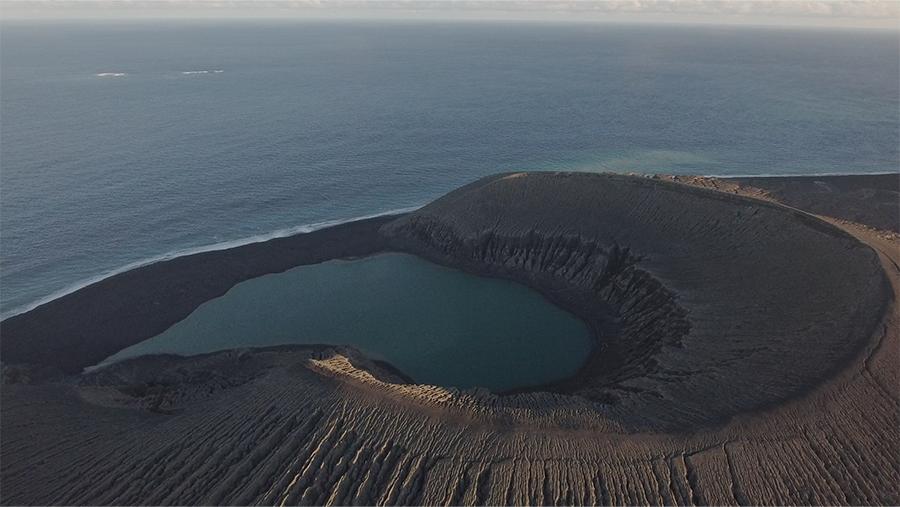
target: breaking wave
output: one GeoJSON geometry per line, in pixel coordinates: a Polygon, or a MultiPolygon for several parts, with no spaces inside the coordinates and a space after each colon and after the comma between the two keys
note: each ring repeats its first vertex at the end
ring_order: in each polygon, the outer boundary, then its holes
{"type": "Polygon", "coordinates": [[[281,229],[269,233],[196,247],[177,250],[134,262],[77,283],[31,303],[17,307],[0,316],[1,320],[27,312],[37,307],[72,293],[83,288],[122,273],[145,266],[186,256],[207,252],[225,250],[255,243],[260,243],[274,239],[307,233],[347,223],[384,216],[397,215],[414,211],[421,206],[401,208],[373,214],[345,219],[338,219],[319,222],[281,229]]]}

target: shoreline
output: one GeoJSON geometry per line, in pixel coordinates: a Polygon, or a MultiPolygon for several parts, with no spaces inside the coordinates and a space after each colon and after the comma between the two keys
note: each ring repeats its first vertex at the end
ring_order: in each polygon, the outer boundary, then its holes
{"type": "Polygon", "coordinates": [[[272,240],[310,233],[344,224],[380,217],[399,216],[416,210],[421,206],[415,206],[391,210],[384,212],[345,219],[335,219],[276,230],[271,232],[223,242],[206,245],[175,250],[133,262],[117,268],[111,269],[99,275],[82,280],[32,302],[19,305],[0,317],[0,322],[7,319],[27,312],[89,286],[103,281],[114,276],[143,267],[180,258],[198,254],[228,250],[252,244],[263,243],[272,240]]]}
{"type": "MultiPolygon", "coordinates": [[[[0,359],[5,364],[36,364],[58,368],[66,374],[78,373],[123,349],[159,334],[186,317],[202,303],[222,295],[238,283],[267,274],[281,272],[294,267],[339,259],[354,259],[391,251],[413,254],[442,265],[450,265],[432,254],[394,247],[378,232],[382,226],[409,214],[389,212],[330,225],[310,231],[272,238],[257,242],[240,243],[236,246],[211,249],[147,263],[112,275],[0,321],[3,338],[0,359]],[[102,308],[111,308],[112,315],[103,315],[102,308]]],[[[648,178],[665,180],[779,202],[772,194],[782,190],[785,183],[804,186],[807,192],[823,181],[831,186],[852,191],[862,188],[881,187],[900,181],[899,174],[867,175],[791,176],[715,178],[703,176],[658,175],[648,178]]],[[[606,318],[592,318],[591,310],[583,310],[577,302],[584,294],[573,296],[542,288],[539,284],[471,266],[449,266],[477,275],[507,279],[527,286],[540,294],[551,303],[585,322],[595,339],[595,345],[579,371],[572,377],[546,384],[513,389],[499,394],[513,394],[543,390],[571,390],[579,385],[602,350],[600,337],[612,332],[605,323],[606,318]]]]}
{"type": "Polygon", "coordinates": [[[385,251],[388,246],[377,232],[381,225],[404,215],[386,215],[341,224],[313,231],[227,249],[199,253],[147,265],[117,274],[22,313],[0,321],[0,333],[3,337],[0,361],[9,364],[36,364],[55,367],[68,374],[79,373],[83,368],[94,365],[118,351],[159,334],[188,315],[204,302],[224,294],[237,283],[267,274],[282,272],[297,266],[320,263],[328,260],[364,257],[385,251]]]}
{"type": "MultiPolygon", "coordinates": [[[[228,250],[242,246],[308,233],[340,225],[378,217],[399,216],[416,211],[423,206],[412,206],[373,214],[350,218],[329,220],[276,230],[271,232],[224,242],[175,250],[133,262],[117,268],[110,269],[99,275],[86,278],[28,303],[21,304],[5,312],[0,314],[0,323],[87,287],[117,275],[153,264],[170,261],[195,254],[228,250]]],[[[836,173],[798,174],[767,174],[751,175],[706,174],[702,175],[646,174],[642,176],[657,179],[666,179],[691,185],[724,190],[713,185],[698,185],[687,181],[698,179],[712,181],[733,182],[747,186],[757,185],[767,188],[776,188],[779,183],[798,182],[810,182],[823,179],[838,181],[847,181],[858,180],[856,187],[861,188],[873,188],[871,180],[881,180],[889,182],[888,188],[894,191],[900,191],[900,172],[874,172],[868,173],[840,174],[836,173]]],[[[895,229],[889,229],[900,233],[900,225],[895,229]]],[[[792,206],[805,211],[810,211],[798,206],[792,206]]],[[[865,222],[858,222],[867,225],[872,225],[865,222]]]]}
{"type": "MultiPolygon", "coordinates": [[[[111,269],[102,274],[82,280],[32,302],[19,305],[0,317],[0,322],[27,312],[107,279],[132,270],[197,254],[229,250],[243,246],[314,232],[344,224],[382,217],[396,217],[416,211],[422,206],[412,206],[374,214],[351,218],[330,220],[277,230],[272,232],[224,242],[172,251],[124,265],[118,268],[111,269]]],[[[877,181],[877,185],[896,191],[900,186],[900,173],[872,172],[874,173],[785,175],[679,175],[659,173],[642,175],[656,179],[665,179],[697,186],[727,191],[716,187],[714,183],[697,184],[697,180],[732,182],[745,186],[758,185],[764,189],[782,182],[802,182],[811,183],[818,179],[861,182],[860,187],[874,187],[873,181],[877,181]],[[759,185],[768,180],[774,185],[759,185]]],[[[755,195],[746,192],[742,195],[765,199],[766,195],[755,195]]],[[[811,213],[820,214],[800,206],[791,206],[811,213]]],[[[900,224],[895,228],[882,229],[900,233],[900,224]]],[[[880,228],[864,222],[856,222],[875,229],[880,228]]],[[[788,204],[773,197],[768,199],[783,204],[788,204]]]]}

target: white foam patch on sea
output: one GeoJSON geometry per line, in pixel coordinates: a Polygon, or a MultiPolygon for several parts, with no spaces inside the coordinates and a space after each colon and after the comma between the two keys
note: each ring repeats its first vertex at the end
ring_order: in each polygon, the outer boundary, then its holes
{"type": "Polygon", "coordinates": [[[274,239],[313,232],[322,229],[356,221],[392,215],[399,215],[417,210],[420,206],[401,208],[373,214],[345,219],[336,219],[280,229],[264,234],[191,248],[177,250],[131,263],[116,269],[108,271],[100,275],[79,282],[31,303],[13,309],[3,314],[0,320],[18,315],[116,275],[135,269],[153,264],[178,258],[201,253],[225,250],[251,244],[265,242],[274,239]]]}

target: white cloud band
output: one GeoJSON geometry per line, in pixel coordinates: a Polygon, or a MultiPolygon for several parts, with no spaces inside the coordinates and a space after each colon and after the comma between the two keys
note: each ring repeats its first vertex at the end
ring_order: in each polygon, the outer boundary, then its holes
{"type": "Polygon", "coordinates": [[[900,0],[7,0],[0,3],[0,10],[41,11],[64,9],[100,9],[105,11],[147,9],[334,9],[454,11],[563,12],[688,14],[753,15],[859,18],[900,18],[900,0]]]}

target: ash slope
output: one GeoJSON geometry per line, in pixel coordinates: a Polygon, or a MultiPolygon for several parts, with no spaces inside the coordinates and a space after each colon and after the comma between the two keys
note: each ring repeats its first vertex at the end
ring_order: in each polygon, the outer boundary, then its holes
{"type": "MultiPolygon", "coordinates": [[[[836,348],[827,367],[805,391],[771,397],[764,382],[756,395],[766,408],[737,414],[722,426],[695,425],[690,432],[641,432],[629,424],[625,412],[608,411],[625,405],[653,413],[653,397],[620,395],[619,405],[561,394],[535,393],[503,396],[397,383],[395,376],[349,351],[295,349],[226,352],[191,358],[154,357],[125,362],[97,374],[29,384],[20,376],[42,371],[5,367],[2,395],[2,503],[7,504],[556,504],[896,504],[900,499],[900,453],[897,355],[900,339],[896,304],[874,319],[873,333],[856,344],[836,348]]],[[[699,228],[717,236],[702,261],[739,256],[722,246],[742,244],[735,238],[753,231],[752,216],[775,210],[760,226],[777,239],[782,229],[794,230],[808,218],[772,205],[674,185],[627,179],[559,179],[553,203],[543,194],[545,214],[531,217],[539,227],[551,221],[557,208],[584,209],[585,215],[571,217],[573,226],[601,222],[596,204],[613,200],[645,205],[651,234],[663,234],[656,222],[674,228],[672,252],[649,249],[659,238],[637,243],[626,229],[621,237],[577,240],[603,252],[631,252],[610,280],[642,280],[638,288],[659,283],[666,312],[646,314],[683,316],[691,326],[678,336],[682,348],[666,342],[648,357],[638,354],[632,381],[594,374],[559,389],[616,390],[615,383],[652,382],[665,386],[674,382],[645,373],[690,349],[703,322],[694,316],[717,314],[691,297],[704,285],[694,287],[671,274],[694,272],[672,260],[683,246],[676,236],[699,228]],[[699,215],[693,228],[679,227],[675,209],[654,209],[653,204],[720,200],[731,215],[699,215]],[[596,181],[643,188],[626,196],[588,195],[599,190],[596,181]],[[622,276],[628,270],[642,270],[646,275],[622,276]],[[582,207],[576,196],[590,197],[582,207]]],[[[438,248],[426,238],[451,236],[404,234],[418,229],[402,219],[385,230],[394,249],[401,243],[448,263],[471,266],[462,247],[438,248]]],[[[837,230],[813,220],[807,239],[846,254],[865,275],[873,253],[837,230]]],[[[494,197],[465,203],[466,192],[523,182],[532,176],[482,181],[435,203],[467,217],[467,208],[479,203],[488,211],[498,204],[494,197]]],[[[897,245],[844,225],[876,250],[894,292],[898,291],[897,245]]],[[[546,287],[566,280],[535,275],[535,260],[550,258],[528,254],[524,263],[483,270],[546,287]]],[[[824,270],[803,272],[819,278],[845,278],[841,271],[823,271],[837,263],[825,248],[806,260],[824,270]]],[[[723,382],[744,371],[725,364],[706,373],[723,382]]],[[[697,415],[676,405],[666,421],[696,420],[697,415]]],[[[510,194],[508,206],[538,190],[526,184],[510,194]]],[[[774,257],[759,276],[774,274],[789,253],[774,257]]],[[[798,291],[791,309],[822,298],[798,291]]],[[[720,336],[749,336],[750,332],[722,326],[720,336]]],[[[880,271],[856,281],[879,287],[880,271]]],[[[781,362],[778,369],[809,369],[801,362],[781,362]]],[[[737,393],[748,392],[749,382],[731,381],[737,393]]],[[[597,254],[595,266],[618,265],[597,254]]],[[[426,207],[421,216],[450,218],[426,207]]],[[[606,340],[628,335],[614,326],[606,340]]],[[[466,222],[454,218],[450,223],[465,233],[466,222]]],[[[607,319],[616,306],[608,302],[601,315],[607,319]]],[[[715,271],[707,278],[687,281],[713,283],[715,271]]],[[[828,322],[845,319],[835,312],[828,322]]],[[[755,366],[773,368],[756,358],[755,366]]],[[[555,290],[562,303],[567,292],[555,290]]]]}
{"type": "Polygon", "coordinates": [[[657,177],[691,185],[773,201],[811,213],[850,221],[887,232],[900,233],[900,173],[871,175],[789,176],[772,177],[714,178],[707,177],[658,175],[657,177]]]}
{"type": "Polygon", "coordinates": [[[392,247],[410,251],[434,261],[481,274],[514,279],[530,285],[589,322],[601,345],[579,377],[553,390],[599,402],[598,410],[607,418],[632,430],[673,430],[721,421],[735,413],[760,408],[807,389],[840,367],[866,342],[883,313],[891,290],[875,253],[844,231],[799,212],[768,203],[645,178],[577,173],[523,173],[486,178],[453,192],[418,211],[381,227],[392,247]]]}

